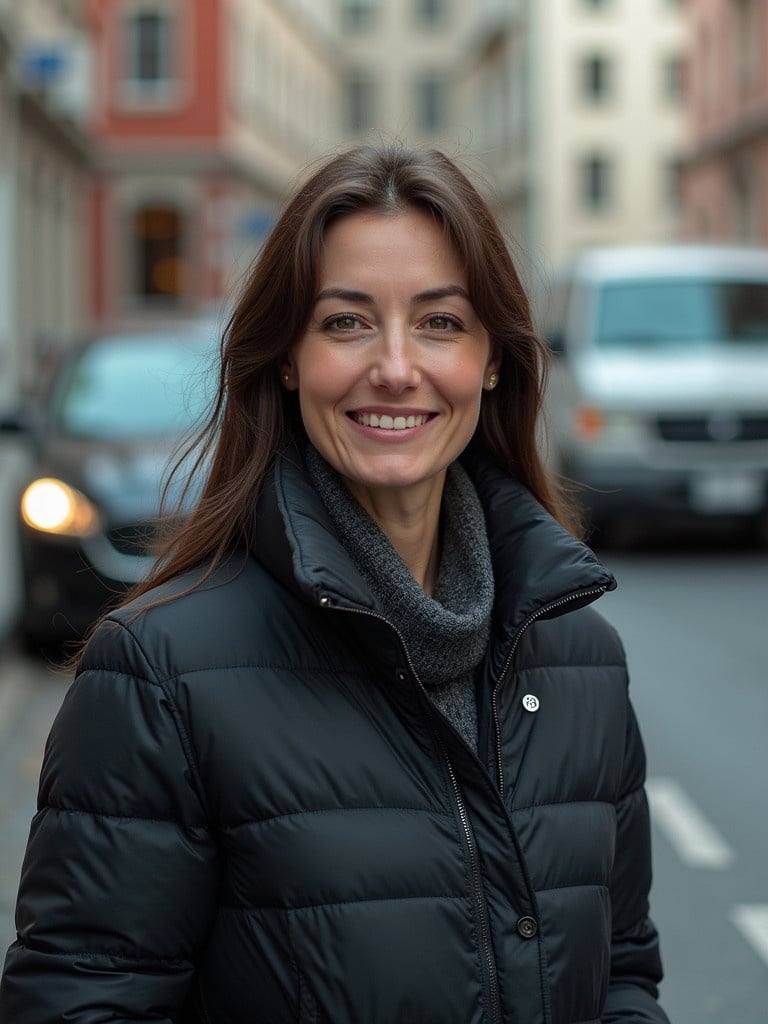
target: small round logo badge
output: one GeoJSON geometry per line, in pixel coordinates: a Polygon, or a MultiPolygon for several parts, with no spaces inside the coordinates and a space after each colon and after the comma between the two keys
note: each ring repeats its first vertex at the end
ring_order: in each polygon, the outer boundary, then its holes
{"type": "Polygon", "coordinates": [[[535,712],[539,710],[540,704],[539,700],[534,694],[526,694],[522,699],[522,704],[525,710],[529,712],[535,712]]]}

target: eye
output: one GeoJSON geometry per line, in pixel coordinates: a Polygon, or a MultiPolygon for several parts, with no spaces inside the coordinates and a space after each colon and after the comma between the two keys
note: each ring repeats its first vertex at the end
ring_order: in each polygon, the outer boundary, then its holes
{"type": "Polygon", "coordinates": [[[424,321],[424,326],[428,329],[437,332],[445,332],[462,329],[462,325],[460,321],[452,315],[446,314],[433,314],[424,321]]]}
{"type": "Polygon", "coordinates": [[[327,319],[323,324],[323,328],[330,331],[347,332],[361,330],[364,326],[362,321],[357,315],[345,313],[335,315],[327,319]]]}

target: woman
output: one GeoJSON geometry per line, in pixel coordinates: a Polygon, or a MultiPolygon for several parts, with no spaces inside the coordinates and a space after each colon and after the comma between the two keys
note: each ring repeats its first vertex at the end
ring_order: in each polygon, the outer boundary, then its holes
{"type": "Polygon", "coordinates": [[[8,953],[0,1001],[3,1022],[138,1020],[346,1024],[664,1022],[656,997],[660,970],[656,933],[647,916],[650,862],[642,744],[628,699],[624,658],[617,636],[588,606],[615,581],[572,533],[534,446],[544,360],[520,282],[487,206],[457,167],[440,153],[356,148],[329,161],[296,193],[270,236],[225,335],[219,396],[197,464],[208,468],[201,500],[136,596],[98,625],[49,739],[19,897],[19,939],[8,953]]]}

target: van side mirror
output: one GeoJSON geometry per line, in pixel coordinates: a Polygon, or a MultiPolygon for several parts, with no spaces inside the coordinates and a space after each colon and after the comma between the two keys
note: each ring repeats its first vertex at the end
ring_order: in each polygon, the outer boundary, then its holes
{"type": "Polygon", "coordinates": [[[546,337],[550,350],[555,355],[562,355],[565,351],[565,341],[564,332],[560,330],[552,330],[547,332],[546,337]]]}

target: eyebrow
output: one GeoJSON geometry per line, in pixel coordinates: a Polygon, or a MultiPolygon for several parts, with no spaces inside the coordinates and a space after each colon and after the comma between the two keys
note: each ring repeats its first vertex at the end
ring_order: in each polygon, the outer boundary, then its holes
{"type": "MultiPolygon", "coordinates": [[[[340,288],[326,288],[319,292],[315,299],[316,303],[326,299],[336,299],[370,305],[375,305],[374,297],[366,293],[356,290],[340,288]]],[[[456,285],[449,285],[423,291],[413,296],[413,302],[418,303],[429,301],[435,301],[450,297],[460,297],[471,303],[470,295],[463,287],[456,285]]]]}

